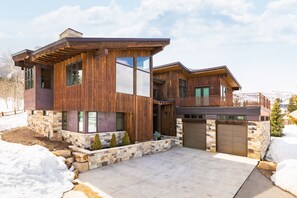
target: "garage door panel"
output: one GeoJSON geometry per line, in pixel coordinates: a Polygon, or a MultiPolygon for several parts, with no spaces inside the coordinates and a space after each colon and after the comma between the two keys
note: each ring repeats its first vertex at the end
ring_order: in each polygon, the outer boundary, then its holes
{"type": "Polygon", "coordinates": [[[206,148],[206,124],[204,123],[184,123],[183,129],[184,133],[184,138],[183,143],[185,147],[194,148],[205,150],[206,148]]]}
{"type": "Polygon", "coordinates": [[[217,148],[218,152],[227,153],[237,155],[246,156],[247,154],[247,126],[237,125],[217,124],[217,148]]]}

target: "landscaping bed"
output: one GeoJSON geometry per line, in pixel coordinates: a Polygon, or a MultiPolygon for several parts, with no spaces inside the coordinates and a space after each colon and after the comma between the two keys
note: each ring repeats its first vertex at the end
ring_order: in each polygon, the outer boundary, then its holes
{"type": "Polygon", "coordinates": [[[20,128],[4,131],[1,136],[4,141],[26,145],[40,145],[45,147],[49,149],[50,151],[55,150],[68,149],[68,148],[70,144],[66,142],[62,141],[57,141],[51,140],[47,137],[43,136],[40,134],[32,130],[27,127],[22,127],[20,128]]]}

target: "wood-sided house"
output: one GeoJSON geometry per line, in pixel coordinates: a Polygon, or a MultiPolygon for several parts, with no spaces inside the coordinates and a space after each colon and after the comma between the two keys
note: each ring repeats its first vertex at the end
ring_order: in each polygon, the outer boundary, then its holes
{"type": "Polygon", "coordinates": [[[254,95],[253,98],[249,98],[241,104],[233,98],[233,91],[241,89],[241,85],[226,66],[221,66],[203,69],[193,70],[189,69],[179,62],[158,66],[153,68],[154,115],[154,130],[159,131],[162,135],[177,137],[177,142],[186,147],[195,148],[258,158],[263,157],[270,140],[270,124],[269,126],[270,105],[269,100],[261,94],[254,95]]]}
{"type": "Polygon", "coordinates": [[[64,138],[79,146],[86,147],[90,146],[86,141],[91,138],[85,134],[93,134],[97,132],[104,132],[127,131],[133,142],[151,140],[153,128],[153,79],[152,75],[153,56],[161,51],[170,43],[170,39],[156,38],[84,38],[81,33],[71,29],[68,29],[60,35],[60,39],[34,51],[26,50],[13,54],[14,65],[22,67],[25,71],[25,95],[24,104],[28,114],[28,123],[30,127],[35,129],[50,137],[55,137],[61,130],[64,138]]]}

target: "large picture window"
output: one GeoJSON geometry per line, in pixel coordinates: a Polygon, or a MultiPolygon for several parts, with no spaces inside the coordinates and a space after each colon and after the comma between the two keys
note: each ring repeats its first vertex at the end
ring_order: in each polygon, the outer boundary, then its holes
{"type": "Polygon", "coordinates": [[[123,58],[117,58],[116,61],[116,92],[131,94],[133,94],[133,58],[131,57],[127,57],[123,58]]]}
{"type": "Polygon", "coordinates": [[[51,85],[52,81],[51,78],[52,80],[52,75],[51,70],[42,68],[41,71],[41,88],[50,89],[51,89],[51,85]]]}
{"type": "Polygon", "coordinates": [[[26,90],[29,89],[33,88],[34,84],[34,80],[33,67],[29,68],[25,68],[25,88],[26,90]]]}
{"type": "Polygon", "coordinates": [[[137,57],[136,59],[137,69],[140,69],[145,71],[150,72],[150,57],[137,57]]]}
{"type": "Polygon", "coordinates": [[[137,70],[137,95],[143,96],[150,97],[150,73],[149,73],[143,71],[137,70]]]}
{"type": "Polygon", "coordinates": [[[88,132],[96,132],[97,130],[97,113],[95,112],[88,112],[88,132]]]}
{"type": "Polygon", "coordinates": [[[78,62],[71,64],[67,65],[66,68],[66,85],[68,86],[72,85],[81,84],[82,82],[82,61],[78,61],[78,62]]]}
{"type": "Polygon", "coordinates": [[[79,132],[83,132],[83,120],[84,118],[83,113],[84,112],[80,111],[78,113],[78,126],[79,132]]]}

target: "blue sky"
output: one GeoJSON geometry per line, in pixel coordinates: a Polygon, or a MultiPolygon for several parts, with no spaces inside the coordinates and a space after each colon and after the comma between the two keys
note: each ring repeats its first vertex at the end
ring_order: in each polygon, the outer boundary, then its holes
{"type": "Polygon", "coordinates": [[[13,53],[27,48],[34,49],[39,46],[43,46],[58,39],[58,35],[69,26],[83,33],[87,37],[158,37],[171,38],[171,44],[162,52],[155,56],[154,61],[155,65],[165,64],[171,62],[180,61],[189,68],[195,69],[223,65],[227,65],[242,86],[244,92],[255,92],[286,91],[297,92],[297,0],[278,0],[274,1],[260,0],[185,0],[181,1],[161,0],[116,0],[112,1],[104,0],[53,0],[49,1],[31,0],[23,1],[10,0],[1,3],[0,12],[0,53],[13,53]]]}

